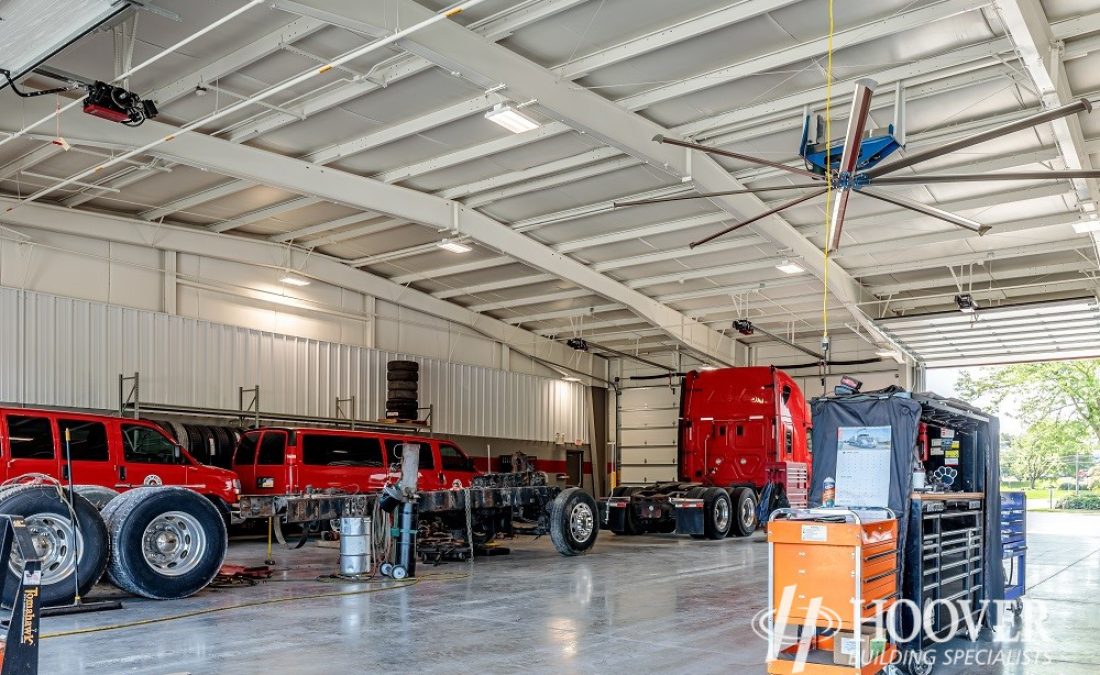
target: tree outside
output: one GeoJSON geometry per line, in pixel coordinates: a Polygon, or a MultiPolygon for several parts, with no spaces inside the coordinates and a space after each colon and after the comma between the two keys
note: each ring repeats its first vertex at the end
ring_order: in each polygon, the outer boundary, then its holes
{"type": "Polygon", "coordinates": [[[1020,364],[962,372],[954,386],[961,397],[1000,414],[1008,410],[1026,426],[1019,436],[1002,438],[1002,472],[1024,482],[1033,489],[1041,482],[1049,483],[1067,475],[1080,479],[1082,490],[1100,485],[1100,467],[1096,466],[1095,455],[1100,446],[1100,359],[1020,364]]]}

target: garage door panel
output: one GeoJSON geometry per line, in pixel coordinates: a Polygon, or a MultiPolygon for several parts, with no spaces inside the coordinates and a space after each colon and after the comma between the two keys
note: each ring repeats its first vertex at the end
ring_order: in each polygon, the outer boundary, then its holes
{"type": "Polygon", "coordinates": [[[642,448],[623,447],[623,465],[656,464],[670,465],[676,463],[677,459],[677,449],[673,446],[658,446],[642,448]]]}
{"type": "Polygon", "coordinates": [[[656,465],[649,465],[647,466],[623,466],[621,469],[621,482],[626,483],[651,483],[659,481],[671,481],[676,480],[676,471],[675,467],[663,467],[656,465]]]}
{"type": "Polygon", "coordinates": [[[621,441],[624,447],[631,446],[664,445],[670,445],[675,446],[677,442],[675,429],[668,428],[633,429],[625,428],[622,431],[621,441]]]}

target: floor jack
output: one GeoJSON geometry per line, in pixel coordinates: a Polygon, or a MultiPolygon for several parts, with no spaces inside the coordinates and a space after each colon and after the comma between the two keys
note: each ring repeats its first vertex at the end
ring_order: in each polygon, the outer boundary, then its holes
{"type": "MultiPolygon", "coordinates": [[[[3,650],[0,654],[0,675],[38,675],[39,623],[41,608],[40,596],[41,572],[41,561],[37,556],[33,542],[22,517],[2,515],[0,522],[0,561],[9,561],[14,547],[23,561],[22,570],[18,580],[16,592],[3,650]]],[[[7,574],[0,574],[0,597],[11,580],[7,574]]]]}
{"type": "Polygon", "coordinates": [[[391,534],[398,539],[394,559],[383,562],[379,570],[383,575],[397,580],[415,576],[416,552],[416,540],[418,529],[416,504],[417,494],[419,450],[416,444],[403,444],[401,479],[397,483],[384,486],[380,500],[380,508],[388,513],[395,513],[391,534]]]}

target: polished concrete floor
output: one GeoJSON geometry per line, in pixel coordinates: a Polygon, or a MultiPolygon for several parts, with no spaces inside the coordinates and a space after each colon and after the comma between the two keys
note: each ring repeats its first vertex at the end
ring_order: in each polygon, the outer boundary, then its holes
{"type": "MultiPolygon", "coordinates": [[[[417,585],[391,589],[387,583],[348,585],[317,582],[316,577],[334,572],[336,552],[318,547],[276,552],[278,572],[274,581],[247,588],[210,589],[187,601],[161,602],[128,599],[122,611],[43,619],[44,635],[198,613],[170,620],[91,633],[48,637],[41,643],[42,674],[113,673],[173,674],[410,673],[453,672],[486,673],[763,673],[764,643],[752,630],[753,618],[766,602],[767,547],[760,532],[750,539],[703,542],[671,536],[648,536],[622,540],[603,532],[594,550],[583,558],[560,558],[547,540],[515,543],[511,556],[422,568],[417,585]]],[[[1100,515],[1032,514],[1029,590],[1021,624],[1011,628],[1023,642],[951,644],[935,674],[1095,675],[1100,669],[1100,515]]],[[[231,560],[256,565],[265,557],[260,543],[234,543],[231,560]]]]}

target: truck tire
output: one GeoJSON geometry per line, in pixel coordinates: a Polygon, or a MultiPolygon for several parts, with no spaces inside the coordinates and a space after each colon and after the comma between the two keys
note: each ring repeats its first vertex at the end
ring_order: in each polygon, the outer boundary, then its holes
{"type": "Polygon", "coordinates": [[[756,511],[757,499],[752,489],[743,487],[735,489],[731,494],[732,502],[732,527],[730,532],[733,536],[744,537],[752,535],[756,528],[758,523],[756,511]]]}
{"type": "MultiPolygon", "coordinates": [[[[98,510],[86,499],[78,494],[72,495],[72,511],[62,499],[56,487],[44,485],[23,485],[6,489],[0,496],[0,514],[21,516],[35,543],[38,554],[45,556],[42,562],[41,602],[45,606],[71,604],[79,581],[79,595],[86,595],[101,577],[107,565],[110,546],[106,525],[98,510]],[[77,524],[72,523],[75,512],[77,524]]],[[[22,568],[22,559],[13,547],[12,560],[5,565],[3,573],[7,575],[2,602],[5,607],[11,607],[22,568]]]]}
{"type": "Polygon", "coordinates": [[[574,556],[585,552],[591,548],[597,538],[598,530],[598,512],[596,503],[592,496],[578,487],[572,487],[564,490],[556,496],[552,504],[550,517],[551,539],[558,552],[564,556],[574,556]]]}
{"type": "Polygon", "coordinates": [[[387,405],[394,404],[400,405],[400,404],[408,402],[416,402],[418,397],[416,390],[401,390],[389,389],[387,395],[387,405]]]}
{"type": "Polygon", "coordinates": [[[74,488],[75,492],[89,501],[96,509],[101,511],[109,502],[120,494],[118,491],[104,486],[94,485],[76,485],[74,488]]]}
{"type": "Polygon", "coordinates": [[[400,392],[407,391],[416,392],[418,389],[418,381],[390,381],[388,384],[388,392],[390,392],[390,396],[393,397],[393,392],[400,392]]]}
{"type": "Polygon", "coordinates": [[[390,369],[387,374],[387,382],[418,382],[419,374],[417,370],[394,369],[390,369]]]}
{"type": "MultiPolygon", "coordinates": [[[[624,518],[624,529],[620,531],[618,530],[610,530],[618,536],[633,536],[643,533],[632,504],[628,504],[624,518]]],[[[617,486],[612,490],[611,497],[629,497],[635,490],[629,486],[617,486]]]]}
{"type": "Polygon", "coordinates": [[[704,504],[703,520],[704,524],[704,534],[707,539],[718,540],[725,538],[729,534],[733,520],[733,513],[730,495],[725,489],[714,487],[705,490],[703,494],[704,504]]]}
{"type": "MultiPolygon", "coordinates": [[[[686,498],[693,499],[702,499],[708,488],[697,486],[689,489],[685,495],[686,498]]],[[[704,534],[690,534],[691,538],[700,540],[706,538],[704,534]]]]}
{"type": "Polygon", "coordinates": [[[387,363],[387,370],[390,371],[396,370],[419,371],[420,364],[418,362],[410,360],[392,360],[387,363]]]}
{"type": "Polygon", "coordinates": [[[113,500],[103,512],[112,541],[112,554],[107,570],[108,578],[119,588],[135,595],[153,599],[175,599],[189,597],[206,587],[215,577],[223,564],[227,549],[227,532],[222,516],[214,505],[205,497],[184,487],[136,487],[113,500]]]}

